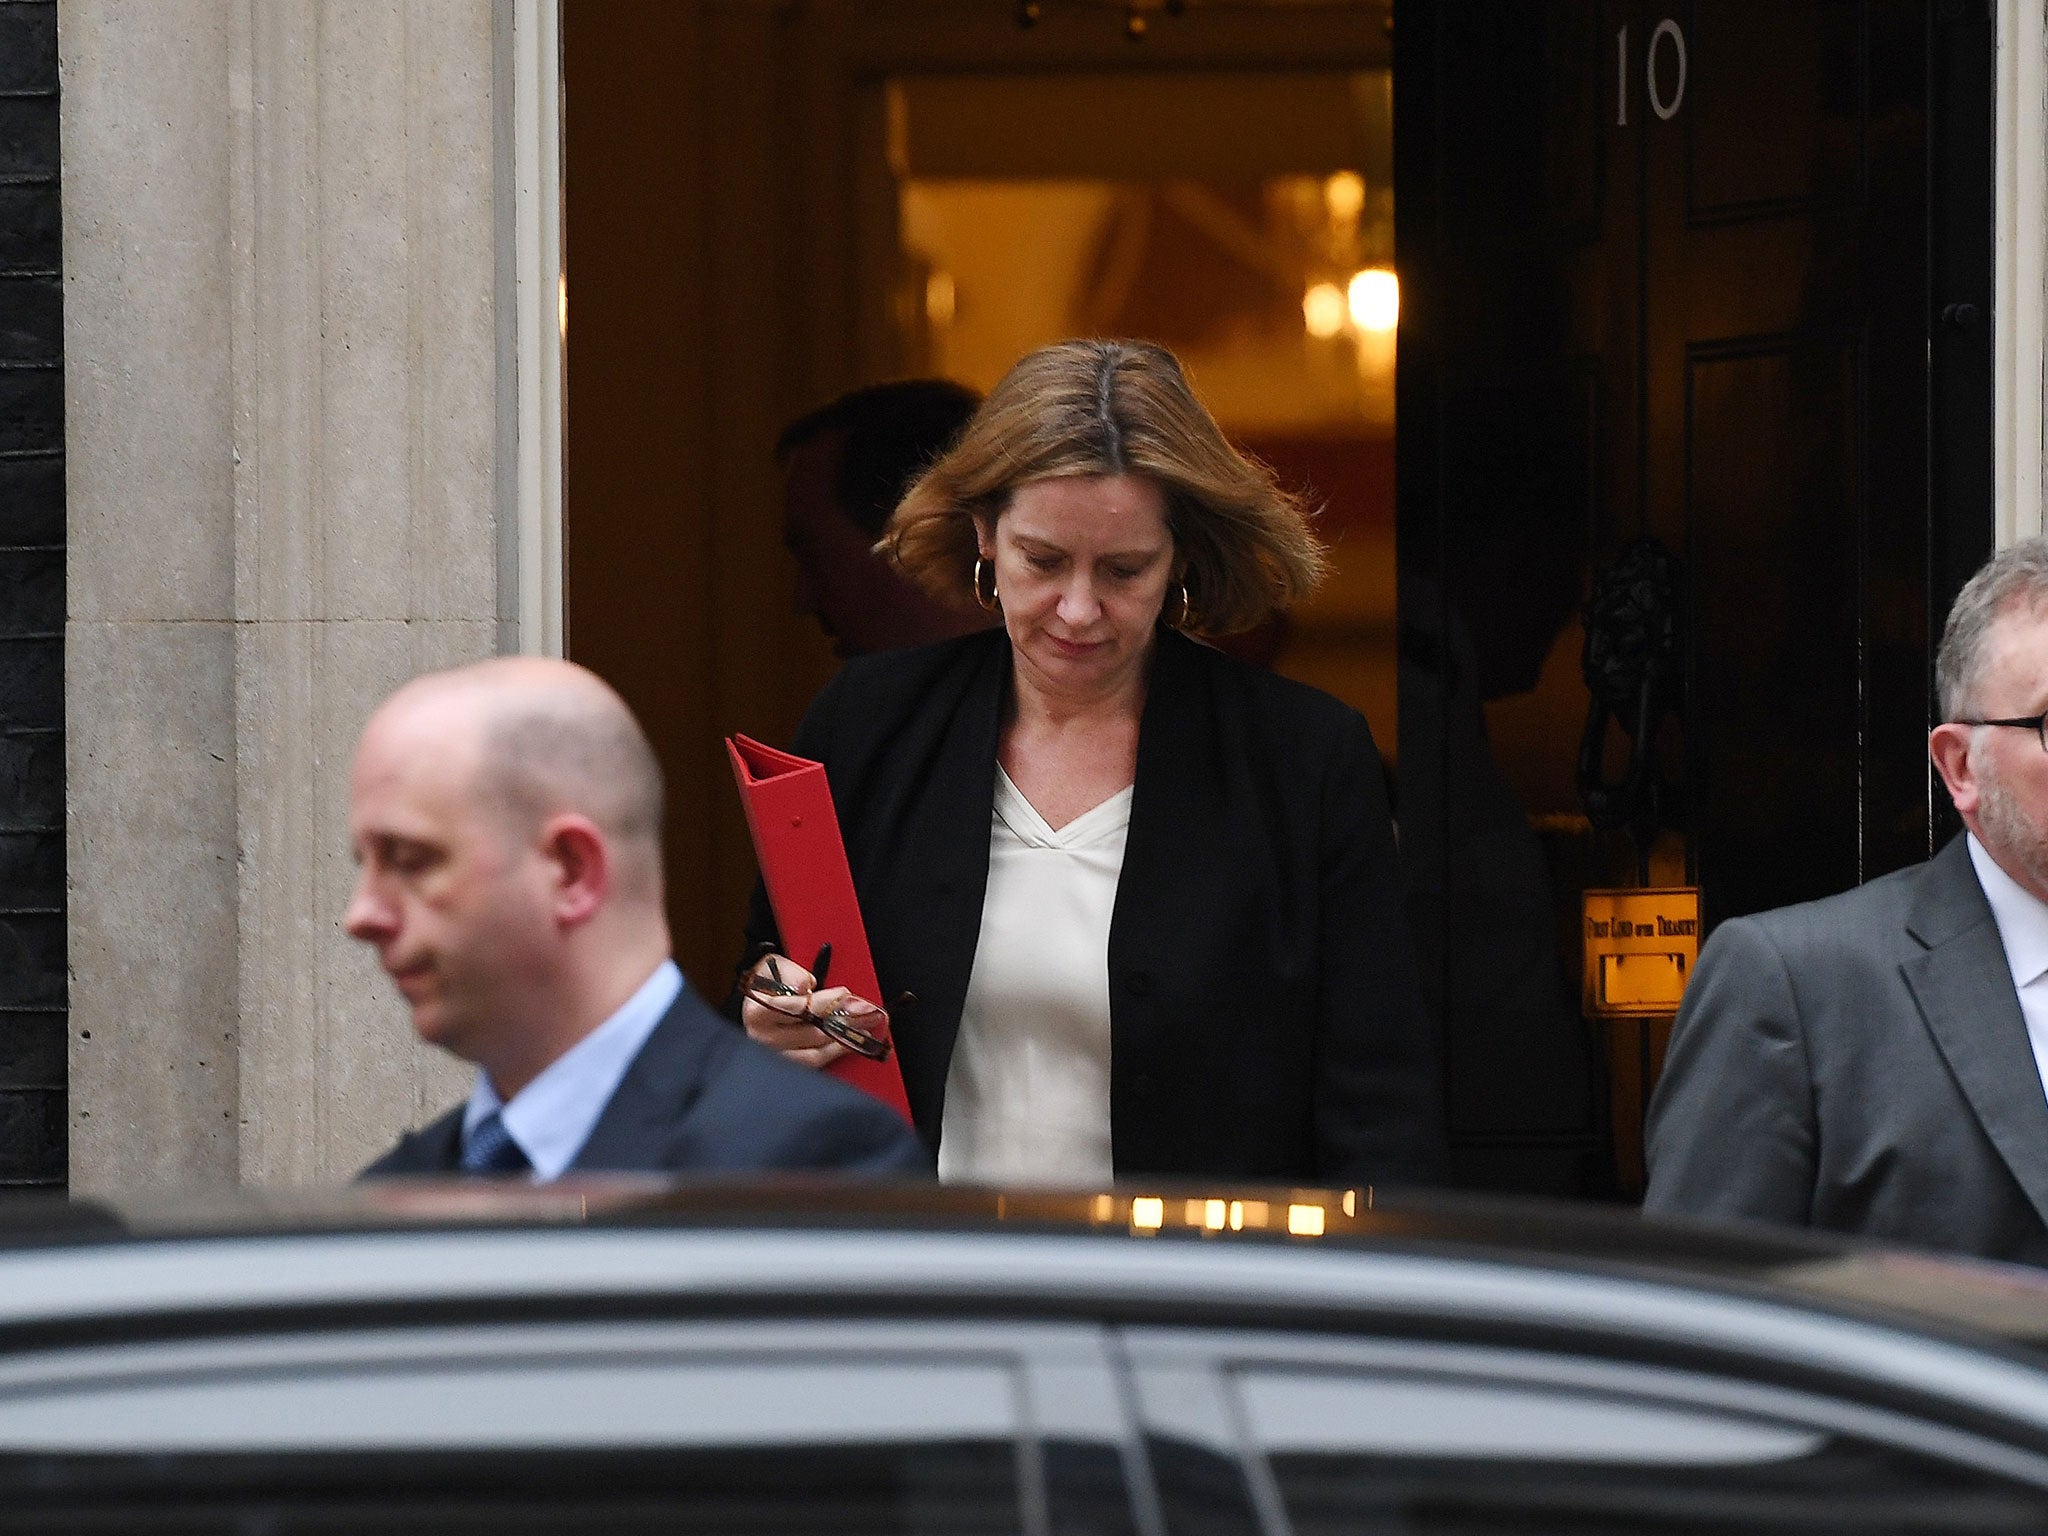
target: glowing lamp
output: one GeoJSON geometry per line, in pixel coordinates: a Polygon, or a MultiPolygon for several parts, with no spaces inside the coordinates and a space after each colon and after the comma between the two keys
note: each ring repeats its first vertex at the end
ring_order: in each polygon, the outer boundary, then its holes
{"type": "Polygon", "coordinates": [[[1346,295],[1348,311],[1353,324],[1361,331],[1384,333],[1396,330],[1399,313],[1399,285],[1395,272],[1382,268],[1368,268],[1355,274],[1350,281],[1346,295]]]}
{"type": "Polygon", "coordinates": [[[1318,339],[1330,339],[1339,334],[1345,323],[1347,308],[1345,295],[1334,283],[1317,283],[1308,289],[1303,300],[1304,323],[1309,334],[1318,339]]]}

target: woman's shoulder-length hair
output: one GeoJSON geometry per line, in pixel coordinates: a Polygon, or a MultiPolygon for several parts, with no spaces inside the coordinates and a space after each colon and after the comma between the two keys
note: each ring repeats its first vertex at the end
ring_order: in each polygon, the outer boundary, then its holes
{"type": "Polygon", "coordinates": [[[1063,476],[1138,474],[1160,485],[1188,597],[1188,628],[1217,636],[1246,630],[1311,591],[1328,569],[1326,552],[1310,529],[1310,508],[1278,485],[1271,471],[1234,449],[1192,391],[1174,355],[1155,344],[1114,340],[1070,340],[1039,349],[1020,360],[991,392],[953,446],[914,483],[896,509],[877,548],[934,597],[960,605],[972,600],[976,517],[998,517],[1019,486],[1063,476]]]}

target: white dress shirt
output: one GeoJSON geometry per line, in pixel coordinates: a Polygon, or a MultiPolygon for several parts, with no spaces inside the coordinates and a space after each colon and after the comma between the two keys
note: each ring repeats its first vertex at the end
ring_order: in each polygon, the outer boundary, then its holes
{"type": "Polygon", "coordinates": [[[634,1058],[681,991],[685,981],[673,960],[665,960],[617,1011],[546,1068],[508,1102],[502,1101],[486,1074],[480,1070],[463,1118],[464,1141],[486,1116],[501,1109],[503,1126],[531,1163],[533,1183],[545,1183],[561,1177],[584,1146],[634,1058]]]}
{"type": "Polygon", "coordinates": [[[1111,1179],[1109,931],[1128,828],[1132,791],[1128,787],[1059,830],[1053,830],[998,766],[988,879],[979,938],[945,1088],[938,1159],[939,1178],[944,1182],[1102,1185],[1111,1179]]]}
{"type": "Polygon", "coordinates": [[[1969,856],[1992,911],[2018,999],[2044,1093],[2048,1093],[2048,906],[2010,877],[1971,834],[1966,834],[1969,856]]]}

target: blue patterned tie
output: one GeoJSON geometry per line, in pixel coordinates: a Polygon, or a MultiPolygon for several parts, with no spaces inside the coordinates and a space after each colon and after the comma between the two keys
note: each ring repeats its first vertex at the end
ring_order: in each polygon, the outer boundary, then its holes
{"type": "Polygon", "coordinates": [[[481,1175],[507,1175],[530,1172],[532,1164],[506,1128],[498,1111],[493,1111],[480,1121],[466,1137],[459,1160],[461,1169],[466,1173],[481,1175]]]}

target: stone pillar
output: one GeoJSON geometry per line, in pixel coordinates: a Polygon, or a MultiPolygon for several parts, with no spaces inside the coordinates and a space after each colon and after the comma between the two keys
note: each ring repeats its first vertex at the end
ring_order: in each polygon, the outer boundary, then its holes
{"type": "Polygon", "coordinates": [[[493,12],[488,0],[187,0],[169,5],[63,0],[70,535],[67,803],[72,958],[71,1169],[76,1190],[164,1181],[314,1181],[345,1176],[387,1141],[461,1093],[462,1073],[416,1044],[388,984],[338,928],[352,873],[344,832],[347,765],[354,736],[375,701],[412,672],[490,654],[498,631],[498,339],[494,289],[493,12]]]}

